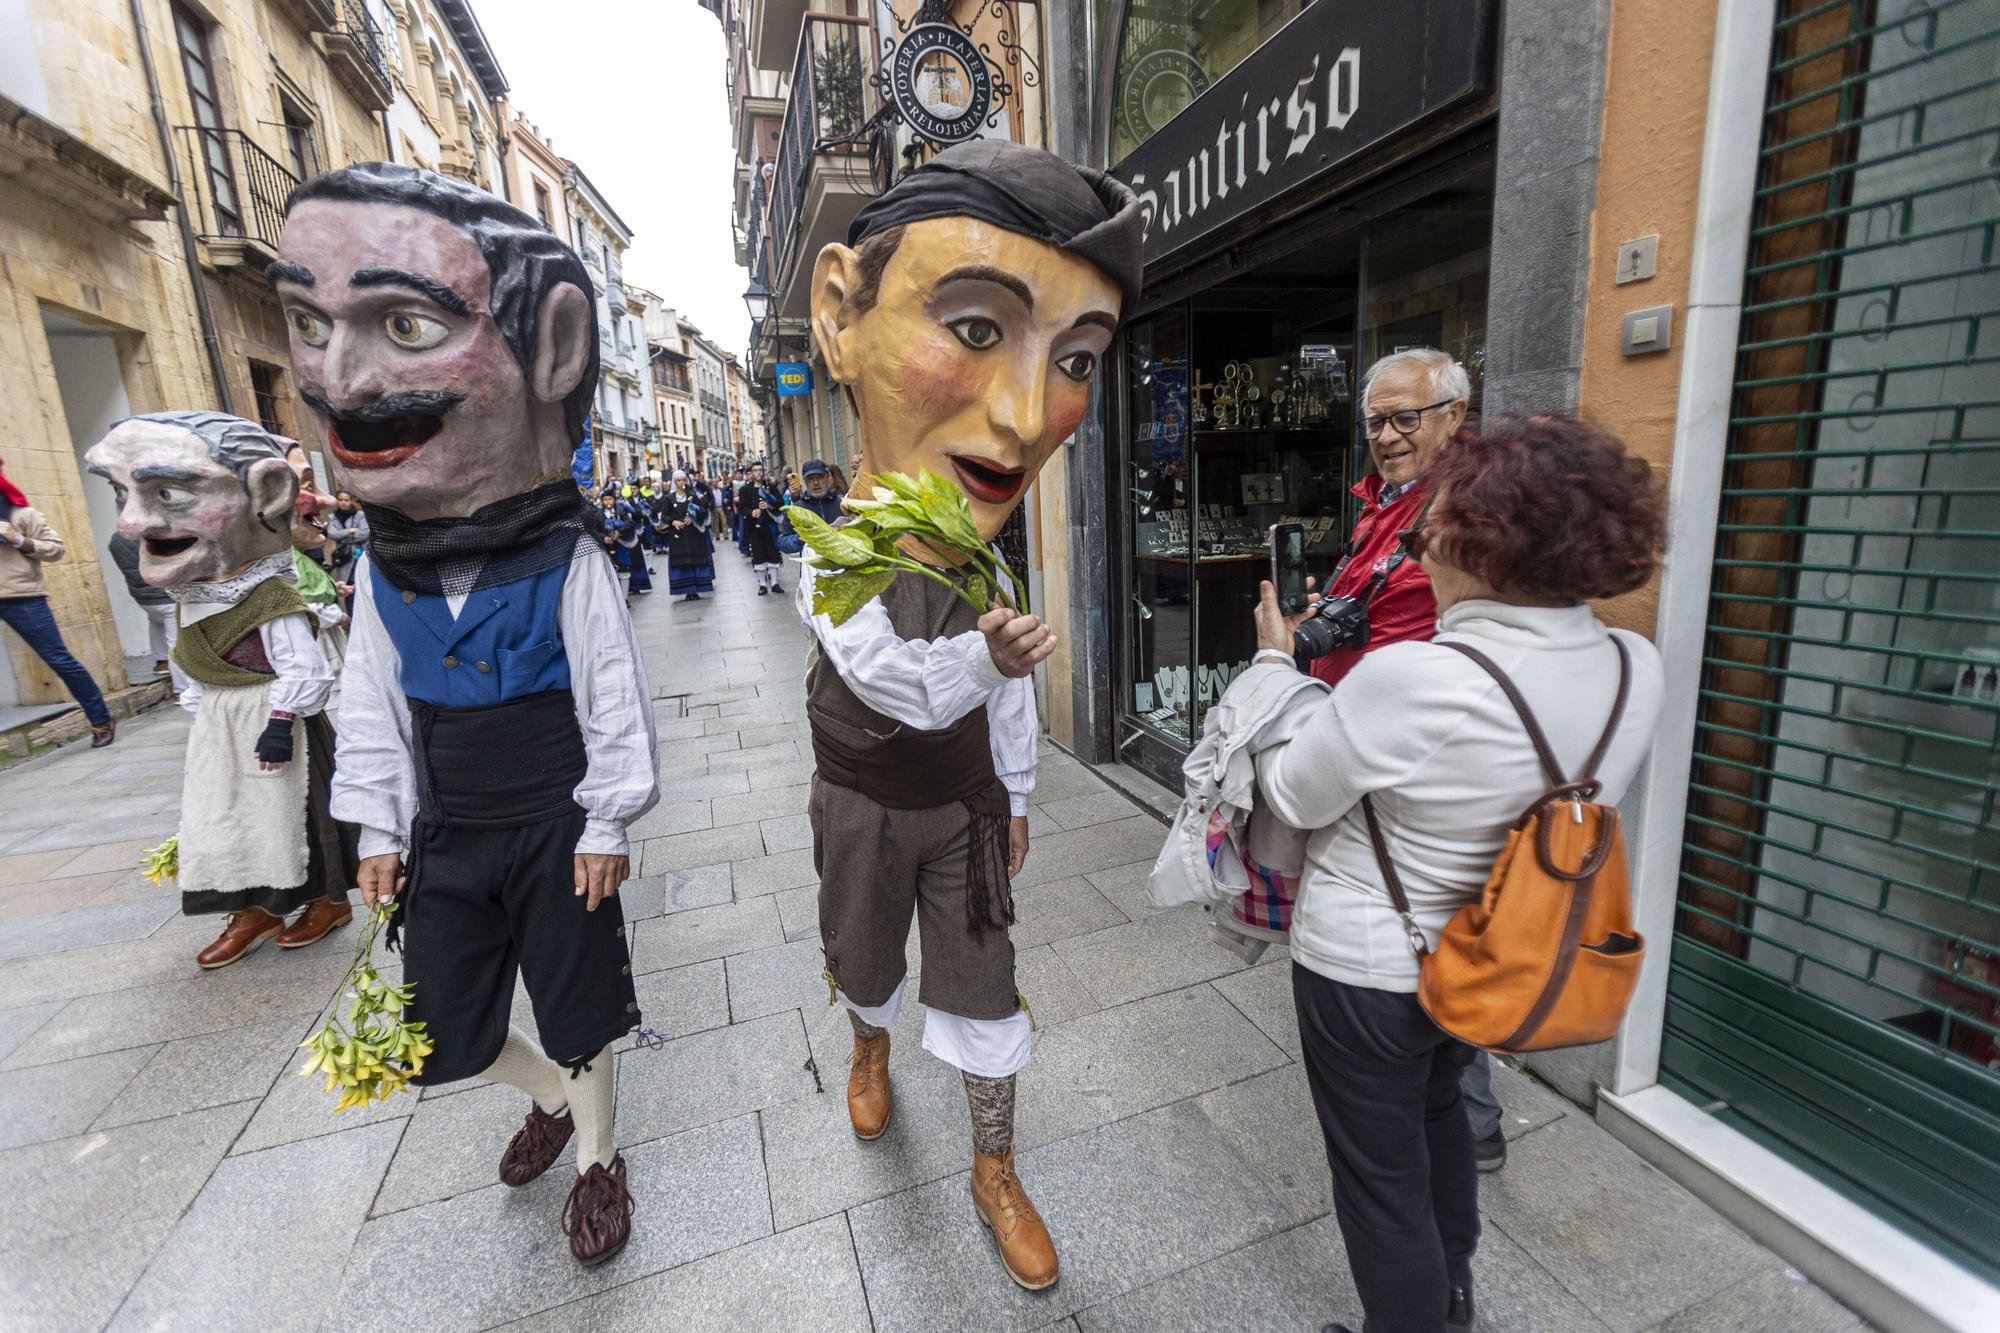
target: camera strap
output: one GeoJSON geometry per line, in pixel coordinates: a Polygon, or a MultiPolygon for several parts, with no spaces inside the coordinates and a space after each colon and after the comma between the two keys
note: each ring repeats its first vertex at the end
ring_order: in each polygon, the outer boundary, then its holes
{"type": "Polygon", "coordinates": [[[1364,609],[1369,607],[1386,585],[1391,572],[1406,558],[1404,551],[1397,551],[1390,554],[1372,576],[1356,599],[1364,609]]]}

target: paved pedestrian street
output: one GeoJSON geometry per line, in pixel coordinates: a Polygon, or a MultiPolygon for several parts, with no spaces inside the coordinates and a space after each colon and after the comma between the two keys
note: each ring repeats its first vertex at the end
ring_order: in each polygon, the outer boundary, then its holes
{"type": "MultiPolygon", "coordinates": [[[[1142,883],[1162,836],[1161,823],[1058,750],[1044,753],[1027,868],[1017,883],[1019,978],[1041,1032],[1019,1090],[1019,1171],[1058,1239],[1064,1274],[1053,1290],[1031,1295],[1008,1281],[968,1198],[969,1133],[959,1077],[920,1049],[921,1006],[910,1003],[894,1031],[895,1116],[880,1142],[854,1140],[842,1098],[850,1031],[822,982],[806,799],[811,761],[802,701],[806,643],[788,598],[758,598],[734,549],[722,548],[716,597],[686,606],[659,592],[635,608],[657,698],[664,799],[634,830],[634,879],[623,890],[646,1029],[620,1055],[618,1132],[639,1206],[630,1247],[594,1271],[573,1264],[557,1222],[573,1174],[565,1164],[518,1192],[497,1183],[497,1158],[525,1108],[511,1088],[465,1083],[335,1117],[318,1081],[291,1076],[349,958],[353,929],[291,954],[266,945],[236,967],[202,975],[192,961],[217,922],[187,919],[134,868],[140,850],[174,831],[187,718],[166,706],[134,720],[107,751],[72,745],[0,777],[0,1324],[9,1329],[811,1329],[1316,1330],[1329,1318],[1361,1322],[1331,1209],[1328,1171],[1305,1084],[1282,949],[1250,968],[1207,940],[1197,915],[1150,910],[1142,883]]],[[[1539,1083],[1505,1068],[1496,1077],[1512,1148],[1506,1168],[1481,1180],[1485,1230],[1475,1269],[1484,1327],[1493,1330],[1852,1330],[1862,1323],[1539,1083]]]]}

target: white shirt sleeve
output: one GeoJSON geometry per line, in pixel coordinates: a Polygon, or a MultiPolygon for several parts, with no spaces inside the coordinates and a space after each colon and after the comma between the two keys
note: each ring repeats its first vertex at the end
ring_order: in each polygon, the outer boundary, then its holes
{"type": "Polygon", "coordinates": [[[991,697],[988,709],[990,746],[996,774],[1009,792],[1010,815],[1025,817],[1036,780],[1038,721],[1032,676],[1006,680],[1005,685],[991,697]]]}
{"type": "MultiPolygon", "coordinates": [[[[984,634],[975,629],[953,637],[930,640],[906,640],[896,633],[879,599],[872,600],[838,628],[828,616],[812,614],[813,569],[801,563],[797,603],[802,618],[816,636],[823,654],[861,701],[885,715],[919,730],[940,730],[958,721],[1011,682],[994,665],[984,634]]],[[[1027,709],[1031,727],[1034,715],[1031,692],[1027,709]]]]}
{"type": "Polygon", "coordinates": [[[345,613],[337,600],[333,602],[314,605],[310,609],[317,618],[323,628],[339,628],[345,613]]]}
{"type": "Polygon", "coordinates": [[[578,854],[627,855],[626,826],[652,808],[659,800],[658,751],[650,688],[639,645],[616,573],[608,557],[593,547],[579,547],[565,582],[559,609],[559,624],[569,662],[573,696],[587,751],[587,770],[573,797],[588,815],[585,830],[576,847],[578,854]]]}
{"type": "Polygon", "coordinates": [[[269,688],[268,703],[270,708],[303,717],[317,713],[323,708],[334,681],[333,673],[318,643],[307,615],[293,614],[266,622],[259,627],[260,641],[277,678],[269,688]]]}
{"type": "Polygon", "coordinates": [[[359,826],[359,852],[362,857],[401,852],[416,811],[416,788],[408,706],[400,684],[400,657],[373,604],[373,585],[365,561],[356,570],[352,620],[343,668],[338,738],[339,754],[329,803],[333,818],[359,826]]]}

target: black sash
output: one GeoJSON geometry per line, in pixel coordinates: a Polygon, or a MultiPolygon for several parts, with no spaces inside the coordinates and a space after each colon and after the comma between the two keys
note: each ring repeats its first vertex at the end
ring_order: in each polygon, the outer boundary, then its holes
{"type": "Polygon", "coordinates": [[[519,826],[572,813],[577,808],[572,793],[586,773],[587,757],[570,689],[548,690],[495,704],[448,708],[416,699],[409,699],[420,818],[434,825],[487,829],[519,826]]]}

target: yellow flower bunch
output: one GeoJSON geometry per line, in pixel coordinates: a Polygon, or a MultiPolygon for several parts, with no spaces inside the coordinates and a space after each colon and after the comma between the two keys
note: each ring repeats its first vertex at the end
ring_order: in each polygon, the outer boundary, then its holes
{"type": "Polygon", "coordinates": [[[178,865],[179,835],[175,834],[160,845],[142,854],[140,862],[145,878],[157,887],[162,887],[168,882],[177,879],[178,865]]]}
{"type": "Polygon", "coordinates": [[[412,984],[390,986],[382,980],[372,960],[372,946],[377,932],[398,904],[386,901],[376,907],[357,944],[355,955],[342,986],[351,1002],[344,1025],[337,1005],[324,1026],[299,1046],[311,1053],[299,1071],[300,1076],[324,1075],[326,1092],[341,1091],[334,1113],[384,1100],[407,1087],[434,1048],[422,1022],[406,1023],[402,1017],[411,998],[412,984]]]}

